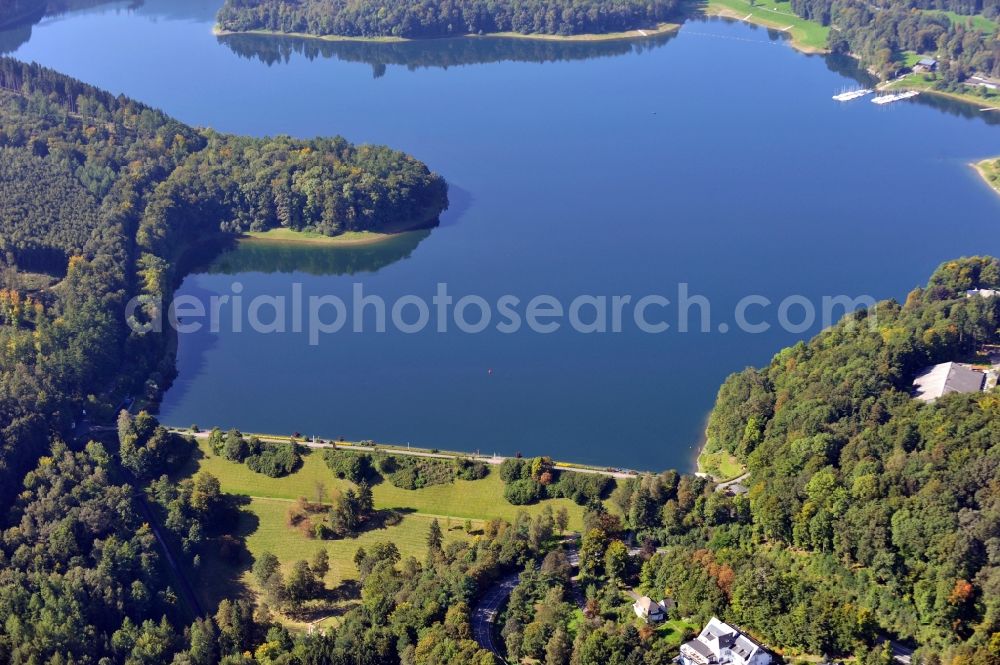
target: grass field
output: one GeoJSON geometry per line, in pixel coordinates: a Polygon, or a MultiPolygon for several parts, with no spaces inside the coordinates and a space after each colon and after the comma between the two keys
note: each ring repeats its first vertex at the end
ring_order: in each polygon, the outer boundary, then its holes
{"type": "Polygon", "coordinates": [[[976,170],[985,181],[1000,195],[1000,158],[991,158],[979,162],[973,165],[976,170]]]}
{"type": "MultiPolygon", "coordinates": [[[[537,515],[547,503],[555,509],[565,505],[570,513],[570,529],[581,530],[583,509],[569,500],[550,500],[538,505],[523,507],[512,506],[503,498],[503,484],[495,467],[485,480],[461,481],[415,490],[399,489],[384,481],[373,488],[376,509],[397,509],[401,517],[398,523],[365,531],[356,537],[339,540],[315,540],[286,525],[286,514],[293,502],[303,496],[315,501],[321,488],[327,501],[331,490],[348,488],[350,483],[336,478],[324,462],[321,451],[307,451],[298,470],[285,478],[271,478],[254,472],[245,466],[212,454],[205,439],[199,439],[197,450],[186,467],[176,475],[178,479],[202,471],[211,473],[219,479],[224,492],[242,497],[238,522],[233,533],[244,541],[246,550],[238,567],[208,555],[194,585],[206,608],[213,612],[221,599],[256,595],[259,591],[250,571],[253,560],[265,551],[273,553],[287,571],[297,560],[309,560],[322,547],[329,553],[331,569],[325,580],[327,587],[332,590],[359,575],[352,558],[359,547],[367,547],[376,542],[394,542],[404,557],[412,555],[422,560],[426,553],[426,538],[432,520],[437,517],[448,541],[470,538],[463,528],[467,519],[478,529],[484,520],[493,518],[512,519],[520,509],[537,515]]],[[[356,600],[356,591],[342,586],[335,601],[325,601],[297,620],[280,618],[289,628],[304,629],[309,621],[318,620],[317,626],[335,624],[339,616],[356,600]]]]}
{"type": "Polygon", "coordinates": [[[745,469],[741,463],[732,455],[725,451],[718,451],[714,452],[702,452],[698,459],[698,466],[700,471],[710,474],[717,480],[722,481],[733,479],[743,474],[745,469]]]}
{"type": "Polygon", "coordinates": [[[700,626],[691,621],[684,619],[678,620],[667,620],[657,626],[656,631],[659,636],[675,646],[679,646],[688,632],[698,633],[700,626]]]}
{"type": "Polygon", "coordinates": [[[308,231],[297,231],[285,228],[276,228],[265,231],[252,231],[245,234],[246,238],[253,241],[262,241],[282,243],[300,243],[335,246],[367,244],[378,242],[390,238],[391,234],[362,231],[350,231],[334,236],[329,236],[321,233],[308,231]]]}
{"type": "Polygon", "coordinates": [[[752,3],[748,0],[709,0],[701,6],[703,12],[708,15],[740,19],[755,24],[784,31],[790,35],[793,46],[805,52],[826,52],[829,28],[814,22],[800,18],[792,11],[790,2],[771,0],[756,0],[752,3]]]}
{"type": "MultiPolygon", "coordinates": [[[[359,547],[369,547],[378,542],[393,542],[404,558],[413,556],[422,561],[426,554],[426,540],[433,517],[416,514],[403,515],[400,522],[392,526],[366,531],[354,538],[334,540],[320,540],[309,538],[286,524],[286,513],[292,502],[284,499],[253,498],[241,508],[237,532],[244,536],[248,555],[238,569],[216,560],[208,560],[196,586],[205,607],[212,611],[223,598],[257,594],[259,589],[251,571],[252,561],[265,552],[271,552],[278,558],[286,575],[297,560],[311,560],[318,550],[326,549],[330,558],[330,570],[323,581],[330,590],[343,589],[342,583],[358,579],[358,572],[352,560],[359,547]]],[[[282,617],[282,622],[291,628],[301,629],[314,620],[321,626],[332,623],[357,600],[353,590],[338,594],[335,600],[318,605],[311,616],[297,620],[282,617]]],[[[443,518],[440,522],[447,542],[470,538],[463,529],[463,521],[443,518]]]]}
{"type": "Polygon", "coordinates": [[[911,68],[917,64],[924,56],[913,51],[906,50],[900,52],[903,58],[903,65],[906,67],[911,68]]]}
{"type": "MultiPolygon", "coordinates": [[[[373,489],[376,508],[410,509],[420,514],[463,520],[513,519],[520,509],[534,515],[539,514],[545,505],[551,505],[554,511],[565,505],[570,515],[570,528],[576,530],[582,527],[583,508],[566,499],[555,499],[531,506],[520,507],[509,504],[503,496],[503,484],[496,468],[491,468],[491,474],[485,479],[474,481],[457,480],[452,483],[415,490],[402,490],[386,482],[379,483],[373,489]]],[[[349,487],[349,482],[337,479],[324,462],[320,451],[312,451],[305,455],[300,469],[285,478],[271,478],[254,472],[244,465],[235,463],[211,454],[204,440],[199,440],[199,453],[184,472],[186,476],[199,470],[209,471],[219,478],[224,492],[258,498],[271,498],[293,500],[303,496],[315,501],[317,496],[317,483],[322,483],[326,490],[349,487]]]]}
{"type": "MultiPolygon", "coordinates": [[[[285,569],[289,569],[294,562],[303,559],[310,560],[319,549],[326,549],[330,555],[331,569],[325,580],[329,586],[334,586],[345,580],[357,579],[359,573],[351,560],[359,547],[368,547],[377,542],[393,542],[404,558],[412,555],[420,560],[424,559],[427,551],[426,540],[433,517],[416,514],[403,515],[400,523],[393,526],[366,531],[354,538],[334,540],[320,540],[309,538],[286,525],[286,514],[292,502],[276,499],[251,499],[245,517],[252,521],[255,517],[259,522],[247,525],[254,527],[246,539],[247,548],[253,555],[267,551],[276,554],[285,569]]],[[[446,540],[461,540],[467,537],[462,527],[463,520],[438,520],[446,535],[446,540]]]]}
{"type": "MultiPolygon", "coordinates": [[[[398,509],[402,519],[395,524],[366,531],[354,538],[338,540],[315,540],[286,525],[286,514],[293,501],[303,496],[315,501],[321,485],[327,498],[331,490],[349,487],[348,481],[337,479],[324,462],[321,451],[308,451],[303,458],[303,464],[295,473],[283,478],[270,478],[211,453],[206,440],[201,439],[190,463],[178,475],[178,479],[204,470],[218,477],[224,492],[244,497],[234,535],[243,539],[247,549],[237,567],[208,555],[194,585],[206,608],[213,612],[221,599],[256,595],[259,590],[250,571],[253,560],[264,552],[273,552],[287,571],[297,560],[309,560],[322,547],[329,553],[331,570],[324,581],[330,590],[359,576],[352,558],[359,547],[367,547],[377,542],[394,542],[404,557],[412,555],[422,560],[426,553],[426,538],[432,520],[437,517],[448,541],[470,538],[463,528],[467,518],[478,528],[484,520],[493,518],[512,519],[520,509],[537,515],[546,503],[556,509],[563,505],[569,509],[572,529],[582,529],[582,508],[567,500],[550,500],[540,505],[521,507],[511,505],[503,497],[503,484],[495,467],[487,478],[476,481],[462,481],[415,490],[401,490],[384,481],[373,488],[376,507],[380,509],[398,509]]],[[[343,593],[334,601],[322,603],[308,616],[294,620],[282,616],[282,622],[292,629],[304,629],[309,621],[318,621],[317,626],[336,624],[339,616],[356,601],[356,592],[342,586],[343,593]]]]}
{"type": "Polygon", "coordinates": [[[963,25],[980,31],[986,33],[992,33],[997,31],[998,23],[981,15],[964,15],[949,11],[939,10],[924,10],[926,13],[940,15],[947,17],[952,24],[963,25]]]}

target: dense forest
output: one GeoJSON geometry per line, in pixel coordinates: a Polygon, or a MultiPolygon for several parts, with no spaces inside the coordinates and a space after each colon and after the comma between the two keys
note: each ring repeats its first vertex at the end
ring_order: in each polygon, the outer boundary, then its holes
{"type": "Polygon", "coordinates": [[[330,0],[227,0],[218,15],[218,23],[223,30],[235,32],[262,30],[286,33],[372,37],[428,38],[503,32],[530,34],[568,35],[618,32],[651,27],[674,16],[678,5],[677,0],[516,0],[504,3],[481,0],[468,0],[441,2],[422,2],[414,0],[397,0],[386,3],[374,3],[363,0],[338,1],[330,0]]]}
{"type": "MultiPolygon", "coordinates": [[[[859,312],[814,339],[781,351],[765,369],[748,369],[730,378],[722,387],[708,427],[709,445],[734,453],[751,471],[749,502],[737,508],[743,518],[716,530],[707,544],[712,559],[737,569],[735,581],[723,590],[735,618],[761,631],[770,641],[793,643],[802,616],[817,616],[807,605],[828,604],[838,612],[822,611],[824,617],[855,615],[879,629],[924,644],[924,655],[955,658],[954,662],[996,662],[1000,642],[1000,403],[995,392],[947,396],[930,405],[912,399],[908,388],[917,372],[932,363],[973,358],[976,351],[999,340],[1000,298],[964,297],[968,288],[1000,286],[1000,262],[991,258],[973,258],[943,264],[925,288],[914,290],[903,305],[886,301],[870,312],[859,312]],[[731,548],[744,541],[757,544],[753,552],[733,555],[731,548]],[[741,575],[740,566],[750,566],[759,578],[753,585],[741,575]],[[979,660],[960,660],[971,653],[980,653],[979,660]],[[795,552],[808,553],[808,558],[797,562],[795,552]]],[[[652,572],[659,583],[691,584],[665,569],[652,572]]],[[[827,650],[838,647],[836,630],[821,639],[827,650]]],[[[697,557],[697,547],[686,546],[674,556],[697,557]]]]}

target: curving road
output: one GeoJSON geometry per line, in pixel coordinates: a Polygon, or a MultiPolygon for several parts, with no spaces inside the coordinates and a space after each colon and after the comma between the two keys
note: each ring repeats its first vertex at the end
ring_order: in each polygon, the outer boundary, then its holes
{"type": "Polygon", "coordinates": [[[739,476],[730,480],[717,484],[715,488],[715,492],[723,492],[731,486],[735,484],[741,483],[746,480],[751,476],[750,472],[747,472],[739,476]]]}
{"type": "Polygon", "coordinates": [[[500,579],[494,583],[478,601],[472,613],[471,621],[473,637],[480,646],[494,654],[499,662],[506,664],[502,649],[497,638],[496,619],[500,610],[506,603],[519,581],[519,575],[515,573],[500,579]]]}

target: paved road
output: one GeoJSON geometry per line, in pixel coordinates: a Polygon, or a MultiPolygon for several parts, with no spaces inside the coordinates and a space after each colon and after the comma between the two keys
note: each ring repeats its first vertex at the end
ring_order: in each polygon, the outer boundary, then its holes
{"type": "Polygon", "coordinates": [[[159,525],[141,490],[133,496],[144,518],[148,523],[164,554],[167,564],[173,572],[176,580],[179,592],[195,617],[202,617],[206,615],[184,572],[177,563],[172,554],[168,543],[162,533],[159,525]]]}
{"type": "MultiPolygon", "coordinates": [[[[638,556],[642,553],[642,547],[629,547],[628,550],[628,554],[633,557],[638,556]]],[[[663,547],[659,547],[655,549],[654,554],[662,554],[667,552],[667,548],[663,547]]]]}
{"type": "Polygon", "coordinates": [[[716,486],[715,491],[719,492],[723,492],[729,487],[735,484],[741,483],[750,477],[750,473],[748,472],[740,476],[731,480],[721,483],[716,486]]]}
{"type": "Polygon", "coordinates": [[[887,637],[882,637],[879,643],[888,641],[890,645],[893,661],[901,665],[910,665],[912,661],[913,649],[905,645],[887,637]]]}
{"type": "Polygon", "coordinates": [[[581,610],[586,608],[586,598],[579,577],[579,566],[580,562],[579,545],[579,541],[577,537],[572,537],[564,540],[566,558],[568,563],[577,572],[571,578],[571,589],[574,601],[581,610]]]}
{"type": "Polygon", "coordinates": [[[491,652],[502,663],[507,663],[503,655],[503,649],[500,648],[497,633],[496,619],[500,610],[506,603],[519,581],[518,574],[511,574],[495,582],[479,600],[473,610],[471,620],[473,637],[482,648],[491,652]]]}

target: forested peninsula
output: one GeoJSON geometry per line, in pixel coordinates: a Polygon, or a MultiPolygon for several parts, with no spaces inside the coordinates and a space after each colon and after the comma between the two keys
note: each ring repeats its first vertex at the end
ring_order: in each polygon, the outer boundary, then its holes
{"type": "Polygon", "coordinates": [[[313,230],[332,235],[345,231],[379,230],[389,224],[431,225],[448,203],[445,181],[410,156],[380,146],[354,146],[342,138],[302,140],[288,138],[252,139],[192,128],[131,99],[113,95],[41,67],[0,58],[0,220],[5,306],[2,332],[2,367],[0,493],[9,500],[28,466],[41,454],[50,436],[68,431],[83,407],[97,413],[125,394],[154,396],[172,370],[172,361],[165,362],[154,340],[129,334],[122,313],[128,297],[141,294],[168,301],[187,252],[245,231],[282,227],[313,230]]]}
{"type": "Polygon", "coordinates": [[[524,35],[542,35],[565,36],[624,32],[644,28],[653,29],[676,15],[679,0],[515,0],[501,3],[484,0],[453,0],[438,3],[403,0],[375,3],[368,0],[296,0],[227,0],[218,15],[218,27],[225,32],[267,31],[280,33],[369,38],[435,38],[473,34],[513,33],[524,35]]]}

